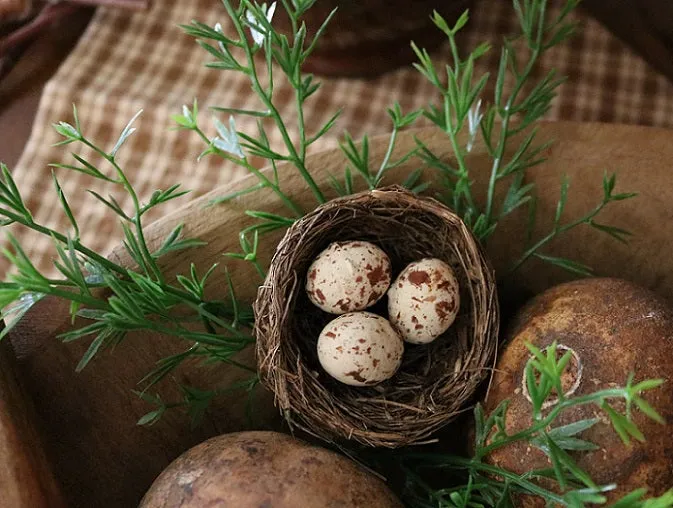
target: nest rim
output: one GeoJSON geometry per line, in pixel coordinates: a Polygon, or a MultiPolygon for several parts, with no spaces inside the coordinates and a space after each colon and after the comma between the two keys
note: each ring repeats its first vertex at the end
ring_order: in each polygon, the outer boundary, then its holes
{"type": "MultiPolygon", "coordinates": [[[[427,441],[432,434],[456,418],[491,374],[497,351],[499,310],[494,273],[479,243],[457,215],[436,200],[419,196],[399,187],[390,187],[334,199],[310,212],[290,227],[276,249],[265,281],[260,287],[254,304],[257,363],[262,383],[274,393],[275,402],[289,425],[329,442],[352,440],[368,446],[395,448],[427,441]],[[308,263],[333,240],[369,240],[385,249],[393,262],[393,277],[420,252],[426,252],[422,257],[438,257],[450,263],[458,275],[461,286],[461,301],[468,302],[451,329],[430,345],[416,346],[405,343],[405,360],[399,372],[388,381],[370,388],[354,388],[338,383],[327,375],[312,354],[321,328],[336,316],[306,305],[304,285],[308,263]]],[[[372,311],[387,318],[376,304],[372,311]]]]}

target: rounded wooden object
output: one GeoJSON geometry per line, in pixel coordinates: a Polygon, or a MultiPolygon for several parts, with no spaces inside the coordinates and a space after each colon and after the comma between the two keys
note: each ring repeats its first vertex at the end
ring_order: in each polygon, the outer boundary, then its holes
{"type": "Polygon", "coordinates": [[[139,508],[199,508],[210,506],[245,508],[315,508],[332,507],[367,508],[403,508],[401,504],[381,479],[366,471],[344,456],[328,450],[310,445],[287,435],[275,432],[238,432],[211,438],[184,453],[164,470],[143,498],[139,508]]]}
{"type": "MultiPolygon", "coordinates": [[[[505,398],[510,401],[505,421],[507,434],[512,435],[532,425],[531,405],[524,379],[524,372],[531,355],[525,344],[530,343],[543,350],[556,341],[562,353],[570,350],[575,357],[570,361],[564,391],[580,396],[626,384],[629,374],[635,374],[634,384],[647,379],[665,379],[665,385],[643,394],[644,398],[668,423],[663,425],[647,417],[633,405],[634,422],[646,437],[646,441],[624,445],[604,414],[594,405],[581,406],[564,411],[555,423],[555,427],[598,417],[602,420],[590,429],[576,436],[597,445],[597,450],[573,454],[578,464],[598,485],[617,484],[618,488],[606,494],[610,503],[638,488],[648,486],[648,495],[663,495],[673,484],[673,434],[673,392],[670,385],[673,380],[673,308],[652,292],[624,280],[607,278],[590,278],[559,285],[537,296],[518,313],[505,339],[508,344],[500,356],[485,405],[486,414],[491,413],[505,398]]],[[[489,462],[519,474],[535,469],[551,467],[546,455],[538,449],[522,442],[498,449],[488,457],[489,462]]],[[[544,507],[544,501],[539,498],[528,498],[525,505],[544,507]]],[[[618,412],[624,412],[623,401],[607,400],[618,412]]]]}
{"type": "MultiPolygon", "coordinates": [[[[347,77],[361,77],[374,76],[403,66],[415,61],[416,56],[409,42],[414,41],[419,47],[432,51],[448,39],[446,35],[434,25],[431,18],[435,9],[446,19],[449,26],[472,4],[472,0],[382,0],[320,0],[302,19],[306,24],[309,39],[313,36],[333,9],[337,10],[315,50],[305,63],[305,70],[319,75],[347,77]]],[[[290,20],[279,7],[274,20],[280,31],[291,33],[290,20]]]]}

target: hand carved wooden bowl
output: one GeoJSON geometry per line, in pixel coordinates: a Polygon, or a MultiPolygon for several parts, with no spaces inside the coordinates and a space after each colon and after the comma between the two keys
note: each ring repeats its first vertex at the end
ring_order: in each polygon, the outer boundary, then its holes
{"type": "MultiPolygon", "coordinates": [[[[0,489],[3,505],[15,508],[78,507],[114,508],[135,506],[158,473],[182,451],[213,435],[247,428],[245,397],[232,396],[219,401],[202,426],[192,431],[187,416],[172,412],[152,427],[136,427],[136,420],[150,409],[130,391],[158,358],[181,350],[183,344],[167,337],[135,332],[115,350],[104,353],[78,375],[74,369],[87,344],[81,343],[64,344],[54,337],[71,327],[66,305],[56,300],[44,300],[30,313],[1,345],[0,362],[0,489]]],[[[644,285],[673,301],[673,257],[669,254],[673,239],[673,176],[669,167],[673,156],[673,131],[647,128],[596,124],[552,123],[541,126],[541,136],[556,141],[546,154],[549,161],[531,171],[531,178],[538,184],[540,220],[536,227],[539,233],[549,230],[563,173],[572,178],[567,216],[579,216],[601,198],[603,171],[619,171],[619,191],[638,191],[639,198],[608,208],[604,220],[636,233],[629,245],[623,245],[588,228],[579,228],[546,250],[548,255],[570,257],[594,267],[599,275],[622,277],[644,285]]],[[[149,230],[150,242],[155,246],[177,223],[184,222],[186,235],[210,242],[206,247],[162,258],[164,267],[171,274],[187,272],[191,261],[204,268],[221,259],[222,252],[238,249],[238,230],[246,223],[245,208],[281,212],[281,203],[270,193],[262,191],[225,206],[204,210],[203,205],[214,197],[249,185],[243,180],[226,189],[217,189],[158,221],[149,230]]],[[[573,277],[562,271],[532,260],[514,278],[501,280],[501,300],[504,305],[573,277]]],[[[504,221],[486,249],[498,274],[518,253],[527,217],[523,213],[504,221]]],[[[341,172],[345,157],[338,151],[313,154],[308,164],[319,184],[328,189],[328,174],[341,172]]],[[[179,380],[199,385],[231,382],[238,374],[222,366],[216,369],[191,368],[181,372],[179,380]]],[[[260,391],[255,400],[254,428],[278,429],[283,427],[270,395],[260,391]]],[[[400,145],[410,147],[418,135],[435,151],[452,157],[447,140],[434,130],[403,134],[400,145]]],[[[478,176],[475,186],[483,191],[490,166],[485,149],[476,146],[467,160],[478,176]]],[[[301,205],[311,206],[311,197],[291,167],[279,167],[283,180],[301,205]]],[[[253,279],[249,265],[233,266],[240,297],[253,301],[257,288],[240,282],[253,279]]],[[[370,143],[374,162],[383,157],[388,138],[370,143]]],[[[408,164],[396,170],[387,183],[399,182],[414,167],[408,164]]],[[[269,260],[275,241],[265,237],[263,255],[269,260]]],[[[211,283],[211,292],[226,287],[222,275],[211,283]]],[[[110,255],[122,263],[130,263],[121,249],[110,255]]]]}
{"type": "MultiPolygon", "coordinates": [[[[452,25],[464,11],[472,6],[472,0],[366,0],[321,0],[301,19],[306,22],[309,35],[316,32],[333,9],[338,9],[336,14],[312,56],[306,61],[306,70],[320,75],[353,77],[372,76],[409,64],[416,58],[409,41],[413,41],[420,47],[431,51],[447,40],[445,35],[433,25],[431,18],[435,9],[452,25]]],[[[289,20],[279,8],[276,21],[280,30],[291,31],[289,20]]]]}

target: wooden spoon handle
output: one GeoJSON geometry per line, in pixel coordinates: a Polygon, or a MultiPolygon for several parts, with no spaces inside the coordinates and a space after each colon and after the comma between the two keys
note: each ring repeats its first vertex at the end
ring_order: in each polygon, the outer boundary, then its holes
{"type": "Polygon", "coordinates": [[[60,508],[66,506],[53,476],[42,448],[38,432],[34,425],[35,419],[32,415],[32,408],[28,402],[29,398],[24,394],[17,381],[14,363],[14,357],[9,341],[2,341],[0,345],[0,491],[2,498],[0,504],[17,508],[60,508]]]}

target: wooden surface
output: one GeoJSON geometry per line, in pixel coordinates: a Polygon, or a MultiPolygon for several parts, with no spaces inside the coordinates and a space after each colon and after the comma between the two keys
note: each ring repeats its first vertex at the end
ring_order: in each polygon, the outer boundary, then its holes
{"type": "Polygon", "coordinates": [[[0,481],[1,505],[14,508],[59,508],[64,506],[60,491],[45,455],[42,440],[37,429],[38,421],[33,413],[31,400],[21,388],[17,380],[14,356],[9,342],[0,342],[0,481]]]}
{"type": "Polygon", "coordinates": [[[60,22],[44,33],[24,51],[17,63],[5,77],[0,80],[0,160],[12,168],[19,158],[28,139],[36,111],[45,85],[68,54],[85,28],[93,12],[90,8],[80,10],[76,15],[60,22]]]}
{"type": "MultiPolygon", "coordinates": [[[[145,333],[132,333],[116,350],[105,353],[78,375],[73,370],[87,343],[62,344],[55,336],[71,327],[64,304],[48,299],[32,311],[11,335],[21,380],[33,399],[51,464],[70,506],[122,507],[135,505],[153,479],[179,452],[214,434],[246,428],[245,398],[239,394],[221,399],[202,427],[192,432],[187,417],[173,412],[154,427],[137,427],[134,422],[150,408],[135,398],[131,391],[157,358],[186,349],[185,343],[145,333]]],[[[602,220],[630,229],[637,234],[628,247],[585,227],[555,243],[546,254],[570,256],[594,266],[599,274],[625,277],[651,288],[673,301],[673,258],[665,254],[673,243],[673,175],[669,169],[673,154],[673,132],[639,127],[559,123],[542,126],[542,137],[556,139],[556,144],[546,154],[551,160],[533,171],[533,179],[539,184],[541,223],[538,230],[546,232],[555,207],[561,173],[573,178],[566,217],[574,217],[594,206],[600,198],[603,170],[620,171],[619,191],[639,191],[639,199],[613,206],[602,220]]],[[[209,245],[187,255],[181,253],[162,259],[168,273],[184,273],[192,260],[200,269],[222,261],[221,252],[238,249],[238,230],[250,221],[241,213],[247,208],[281,212],[280,202],[267,192],[249,195],[230,205],[204,209],[205,203],[234,189],[218,189],[154,224],[148,234],[150,243],[156,247],[175,223],[184,222],[186,235],[209,241],[209,245]]],[[[569,277],[565,272],[532,261],[514,277],[502,281],[507,302],[518,295],[538,292],[569,277]]],[[[519,250],[525,221],[523,214],[505,222],[487,248],[497,269],[502,270],[519,250]]],[[[176,378],[197,385],[230,382],[238,374],[226,368],[198,369],[191,367],[176,378]]],[[[322,187],[329,173],[339,174],[345,162],[340,152],[329,152],[311,156],[309,166],[322,187]]],[[[260,393],[255,405],[254,428],[278,428],[279,420],[268,394],[260,393]]],[[[301,204],[311,206],[312,199],[292,167],[280,167],[282,180],[301,204]]],[[[241,297],[251,301],[255,294],[255,276],[247,265],[232,265],[241,297]]],[[[476,146],[467,162],[478,171],[477,186],[483,190],[483,180],[489,165],[483,149],[476,146]]],[[[433,150],[451,155],[446,140],[433,132],[419,132],[433,150]]],[[[222,295],[225,287],[221,272],[213,280],[210,293],[222,295]]],[[[384,142],[374,141],[371,150],[374,162],[383,157],[384,142]]],[[[273,238],[264,238],[262,250],[268,260],[274,243],[273,238]]],[[[176,395],[172,380],[165,387],[167,400],[176,395]]],[[[111,257],[128,264],[128,257],[119,249],[111,257]]],[[[407,165],[399,170],[389,183],[396,181],[411,168],[407,165]]],[[[413,142],[409,132],[401,137],[402,147],[413,142]]],[[[232,187],[242,188],[246,181],[232,187]]]]}
{"type": "Polygon", "coordinates": [[[591,15],[606,26],[618,37],[634,48],[650,65],[673,81],[673,3],[669,0],[583,0],[582,5],[591,15]]]}
{"type": "MultiPolygon", "coordinates": [[[[58,506],[58,494],[44,465],[37,428],[41,431],[52,467],[70,506],[133,506],[159,471],[182,450],[214,434],[246,427],[242,400],[222,400],[203,428],[191,432],[187,419],[175,413],[153,428],[138,428],[133,423],[148,409],[129,392],[157,358],[184,349],[184,345],[166,338],[135,334],[113,353],[106,354],[79,375],[73,370],[86,344],[62,345],[54,336],[68,328],[67,307],[56,301],[45,301],[30,314],[11,337],[19,362],[15,367],[14,352],[3,347],[0,356],[0,491],[8,506],[22,507],[58,506]],[[16,396],[21,392],[13,368],[30,396],[26,405],[16,396]]],[[[554,162],[535,171],[535,178],[542,188],[542,214],[551,217],[561,171],[574,176],[568,213],[572,214],[587,206],[588,196],[597,196],[602,169],[620,170],[623,190],[640,190],[642,197],[624,207],[616,206],[613,218],[639,234],[627,248],[585,229],[554,245],[553,254],[574,255],[596,267],[600,274],[630,277],[673,300],[673,263],[667,253],[673,240],[673,176],[669,168],[673,147],[672,132],[619,126],[560,124],[545,126],[545,135],[559,140],[550,154],[554,162]]],[[[11,165],[17,160],[28,137],[43,86],[76,41],[91,15],[85,12],[47,34],[27,50],[19,64],[0,84],[0,159],[11,165]]],[[[614,0],[584,0],[584,7],[636,49],[653,65],[673,79],[673,18],[668,0],[614,0]]],[[[252,202],[243,200],[237,207],[215,209],[204,215],[198,202],[154,226],[155,237],[161,238],[175,222],[187,219],[187,232],[215,241],[198,256],[204,267],[225,249],[235,248],[236,236],[229,233],[242,225],[238,213],[252,202]]],[[[516,278],[505,281],[504,289],[515,301],[518,295],[539,291],[569,276],[532,262],[516,278]]],[[[521,234],[522,216],[504,226],[488,249],[497,267],[502,267],[513,254],[521,234]]],[[[268,395],[260,394],[257,415],[257,428],[274,428],[278,423],[268,395]]],[[[341,157],[324,153],[311,159],[322,181],[327,170],[340,171],[341,157]]],[[[233,373],[189,371],[182,377],[194,383],[205,378],[222,380],[233,373]]],[[[178,257],[167,262],[171,271],[185,271],[187,259],[178,257]]],[[[280,209],[274,199],[264,197],[265,209],[280,209]]],[[[236,274],[239,282],[252,275],[240,266],[236,274]]],[[[473,161],[484,170],[487,162],[476,153],[473,161]]],[[[444,139],[430,137],[431,145],[444,146],[444,139]]],[[[167,397],[176,395],[174,387],[169,387],[167,397]]],[[[245,296],[252,299],[254,292],[250,287],[245,296]]],[[[308,203],[308,193],[303,191],[301,199],[308,203]]]]}

